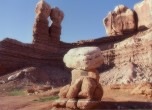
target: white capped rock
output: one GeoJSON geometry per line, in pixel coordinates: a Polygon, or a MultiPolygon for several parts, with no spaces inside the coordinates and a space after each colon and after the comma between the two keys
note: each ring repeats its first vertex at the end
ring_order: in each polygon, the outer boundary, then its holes
{"type": "Polygon", "coordinates": [[[97,47],[81,47],[77,48],[74,48],[69,50],[65,55],[63,59],[63,60],[67,67],[72,68],[85,70],[89,70],[97,68],[103,64],[103,57],[101,53],[101,50],[97,47]]]}

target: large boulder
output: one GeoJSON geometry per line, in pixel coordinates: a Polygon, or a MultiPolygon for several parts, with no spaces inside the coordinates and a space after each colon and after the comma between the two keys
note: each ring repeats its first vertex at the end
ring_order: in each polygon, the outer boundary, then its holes
{"type": "Polygon", "coordinates": [[[70,85],[67,85],[65,86],[60,89],[59,96],[61,98],[66,98],[67,92],[69,91],[70,85]]]}
{"type": "Polygon", "coordinates": [[[100,64],[103,64],[103,57],[99,48],[97,47],[80,47],[78,48],[70,49],[65,55],[63,59],[63,60],[67,67],[72,68],[80,69],[85,70],[90,70],[98,68],[98,67],[102,65],[100,64]]]}
{"type": "Polygon", "coordinates": [[[92,99],[93,98],[97,83],[96,82],[93,78],[88,77],[84,77],[81,88],[81,90],[78,95],[79,98],[88,99],[92,99]]]}
{"type": "Polygon", "coordinates": [[[150,0],[143,0],[139,3],[135,4],[134,9],[137,14],[138,20],[138,28],[139,30],[151,27],[152,25],[152,1],[150,0]]]}
{"type": "Polygon", "coordinates": [[[134,11],[123,5],[118,5],[120,6],[116,6],[114,10],[114,11],[108,13],[108,15],[104,18],[103,22],[106,30],[106,33],[110,36],[122,35],[134,32],[136,29],[137,23],[135,18],[135,14],[134,11]]]}
{"type": "Polygon", "coordinates": [[[83,79],[84,78],[80,78],[78,79],[77,79],[73,85],[71,85],[67,93],[66,97],[70,99],[71,98],[77,98],[79,92],[80,92],[83,79]]]}

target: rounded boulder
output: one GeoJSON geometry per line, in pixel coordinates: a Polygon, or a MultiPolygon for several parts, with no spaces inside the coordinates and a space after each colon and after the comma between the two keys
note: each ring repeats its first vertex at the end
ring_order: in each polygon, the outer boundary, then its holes
{"type": "Polygon", "coordinates": [[[103,63],[104,59],[103,61],[103,56],[102,56],[100,48],[96,47],[81,47],[77,48],[74,48],[69,50],[65,55],[63,59],[63,60],[67,67],[77,69],[86,70],[90,70],[100,67],[103,63]]]}

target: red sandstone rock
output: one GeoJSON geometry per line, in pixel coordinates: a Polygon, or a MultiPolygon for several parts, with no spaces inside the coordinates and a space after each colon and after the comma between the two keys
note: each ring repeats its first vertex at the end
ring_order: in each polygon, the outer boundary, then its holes
{"type": "Polygon", "coordinates": [[[100,79],[99,72],[95,69],[93,70],[89,70],[88,72],[88,76],[94,79],[98,82],[99,82],[99,77],[100,79]]]}
{"type": "Polygon", "coordinates": [[[34,37],[33,42],[33,44],[39,44],[39,43],[44,45],[48,45],[50,44],[45,41],[50,41],[49,34],[49,28],[48,23],[49,25],[48,18],[51,12],[51,7],[43,0],[41,0],[41,1],[37,3],[35,13],[36,11],[36,18],[35,23],[33,29],[33,39],[34,37]]]}
{"type": "Polygon", "coordinates": [[[52,9],[50,15],[50,17],[52,21],[52,23],[49,29],[49,36],[51,40],[51,41],[54,45],[59,46],[60,37],[61,33],[61,23],[64,17],[64,13],[58,8],[56,7],[52,9]]]}
{"type": "Polygon", "coordinates": [[[145,82],[147,83],[142,83],[140,84],[131,91],[131,94],[136,95],[145,95],[152,98],[152,83],[151,83],[145,82]]]}
{"type": "Polygon", "coordinates": [[[79,99],[77,103],[77,106],[78,108],[83,110],[96,109],[96,108],[99,104],[99,101],[95,101],[87,99],[79,99]]]}
{"type": "Polygon", "coordinates": [[[79,79],[79,78],[84,76],[88,76],[88,72],[83,70],[75,69],[74,70],[73,69],[71,73],[72,75],[72,80],[71,84],[75,84],[73,83],[77,80],[75,79],[79,79]]]}
{"type": "Polygon", "coordinates": [[[73,98],[77,98],[78,96],[79,91],[80,92],[83,78],[80,78],[76,80],[74,84],[70,86],[69,90],[66,96],[66,98],[70,99],[73,98]]]}
{"type": "Polygon", "coordinates": [[[66,108],[75,109],[77,109],[77,100],[75,99],[69,99],[66,104],[66,108]]]}
{"type": "Polygon", "coordinates": [[[59,99],[54,102],[52,104],[53,107],[66,107],[66,102],[67,104],[68,99],[59,99]]]}
{"type": "Polygon", "coordinates": [[[152,25],[152,1],[150,0],[144,0],[139,3],[135,4],[134,9],[137,14],[138,20],[138,29],[140,30],[141,29],[150,28],[152,25]]]}
{"type": "Polygon", "coordinates": [[[125,6],[124,5],[121,5],[117,6],[114,10],[114,11],[108,13],[108,14],[106,18],[105,17],[103,21],[106,29],[107,35],[111,36],[112,35],[116,36],[117,35],[123,35],[127,33],[131,33],[135,32],[137,23],[135,19],[135,15],[134,11],[133,11],[125,6]]]}
{"type": "Polygon", "coordinates": [[[60,89],[59,96],[61,98],[66,98],[66,96],[69,90],[70,86],[71,85],[67,85],[65,86],[60,89]]]}
{"type": "Polygon", "coordinates": [[[88,77],[84,77],[81,88],[81,90],[78,95],[79,98],[90,99],[92,99],[94,95],[95,90],[97,85],[97,82],[92,78],[88,77]]]}
{"type": "Polygon", "coordinates": [[[93,99],[96,100],[101,101],[103,94],[103,89],[101,85],[101,84],[98,83],[96,88],[94,92],[93,99]]]}

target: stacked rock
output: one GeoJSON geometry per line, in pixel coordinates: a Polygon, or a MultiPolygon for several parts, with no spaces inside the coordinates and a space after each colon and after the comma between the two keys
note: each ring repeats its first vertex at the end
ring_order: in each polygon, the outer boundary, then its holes
{"type": "Polygon", "coordinates": [[[58,8],[56,7],[52,9],[51,12],[50,16],[52,21],[52,23],[49,29],[50,36],[51,40],[51,44],[52,43],[56,45],[59,45],[60,38],[61,32],[61,23],[64,17],[64,13],[58,8]]]}
{"type": "Polygon", "coordinates": [[[49,37],[49,27],[48,16],[49,18],[51,11],[51,7],[43,0],[41,0],[37,3],[35,13],[36,11],[36,16],[34,25],[33,30],[33,38],[34,36],[33,43],[36,44],[41,44],[48,45],[49,43],[49,41],[51,41],[49,37]]]}
{"type": "Polygon", "coordinates": [[[64,64],[65,62],[66,66],[73,69],[72,72],[72,80],[71,84],[67,85],[61,89],[59,95],[60,99],[59,99],[55,102],[54,102],[53,106],[58,107],[64,107],[72,109],[91,109],[97,107],[97,106],[101,100],[101,99],[103,95],[103,91],[102,87],[99,82],[99,74],[96,68],[97,68],[103,64],[103,57],[99,48],[97,47],[82,47],[78,48],[75,48],[68,51],[66,55],[65,53],[64,60],[64,64]]]}
{"type": "Polygon", "coordinates": [[[61,29],[61,23],[64,17],[64,13],[58,8],[57,7],[53,8],[43,0],[41,0],[37,3],[35,13],[36,11],[36,16],[34,25],[33,30],[33,35],[34,39],[33,40],[33,44],[39,44],[37,45],[41,44],[46,46],[50,46],[55,45],[56,47],[59,46],[60,41],[61,29]],[[50,26],[51,25],[49,28],[49,23],[48,18],[50,17],[51,24],[50,22],[50,26]]]}

